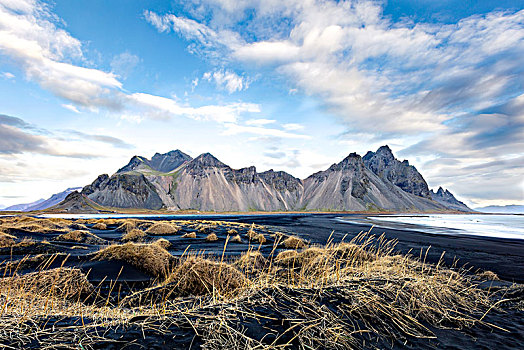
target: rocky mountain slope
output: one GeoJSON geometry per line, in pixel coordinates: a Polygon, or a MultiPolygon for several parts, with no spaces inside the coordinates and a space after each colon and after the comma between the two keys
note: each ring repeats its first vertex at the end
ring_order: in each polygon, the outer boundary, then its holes
{"type": "Polygon", "coordinates": [[[93,214],[102,212],[97,204],[90,201],[88,198],[77,191],[74,191],[67,195],[67,197],[60,203],[50,208],[49,207],[49,211],[60,213],[70,213],[74,214],[81,213],[86,213],[93,214]]]}
{"type": "Polygon", "coordinates": [[[439,203],[452,210],[462,211],[469,212],[473,211],[462,202],[457,200],[451,192],[446,189],[445,191],[442,187],[438,187],[440,188],[435,192],[431,189],[431,198],[435,201],[439,203]]]}
{"type": "Polygon", "coordinates": [[[164,208],[172,210],[189,209],[208,211],[234,211],[343,210],[441,211],[450,210],[471,211],[463,203],[451,200],[448,195],[442,196],[432,193],[422,175],[406,161],[398,161],[388,146],[382,146],[375,152],[368,152],[363,158],[353,152],[340,162],[303,180],[282,171],[257,172],[255,166],[234,170],[207,152],[194,159],[178,150],[162,154],[157,153],[150,159],[134,155],[129,163],[112,176],[102,174],[91,184],[83,188],[82,195],[103,207],[158,209],[164,208]]]}

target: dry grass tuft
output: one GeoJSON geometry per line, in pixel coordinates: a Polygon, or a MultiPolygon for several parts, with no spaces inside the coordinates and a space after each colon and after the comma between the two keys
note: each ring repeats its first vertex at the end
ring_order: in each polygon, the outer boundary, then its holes
{"type": "Polygon", "coordinates": [[[10,247],[16,244],[15,243],[16,238],[15,236],[2,232],[0,232],[0,248],[5,247],[10,247]]]}
{"type": "Polygon", "coordinates": [[[496,281],[500,280],[500,279],[497,274],[491,271],[487,270],[476,274],[478,278],[479,278],[482,280],[487,280],[496,281]]]}
{"type": "Polygon", "coordinates": [[[69,228],[73,230],[88,230],[88,228],[83,224],[78,222],[78,221],[69,225],[69,228]]]}
{"type": "Polygon", "coordinates": [[[261,244],[263,244],[267,242],[267,240],[263,234],[261,233],[256,236],[256,240],[261,244]]]}
{"type": "Polygon", "coordinates": [[[99,222],[95,223],[92,227],[93,229],[102,230],[107,230],[107,224],[106,224],[102,222],[99,222]]]}
{"type": "Polygon", "coordinates": [[[70,232],[59,235],[54,239],[57,241],[74,242],[78,243],[95,244],[100,245],[108,242],[107,241],[86,230],[76,230],[70,232]]]}
{"type": "Polygon", "coordinates": [[[258,251],[250,251],[243,253],[239,259],[234,262],[235,266],[237,266],[240,270],[245,272],[250,273],[257,271],[262,271],[269,265],[269,261],[258,251]]]}
{"type": "Polygon", "coordinates": [[[238,231],[234,229],[229,229],[227,232],[228,235],[237,235],[238,233],[238,231]]]}
{"type": "Polygon", "coordinates": [[[103,249],[96,253],[92,260],[119,260],[127,263],[138,269],[157,277],[165,275],[169,270],[175,259],[170,253],[159,244],[138,244],[129,242],[122,245],[113,245],[103,249]]]}
{"type": "Polygon", "coordinates": [[[152,235],[170,235],[178,233],[180,229],[178,226],[166,223],[156,223],[149,227],[146,231],[147,234],[152,235]]]}
{"type": "Polygon", "coordinates": [[[130,220],[126,220],[119,225],[116,230],[122,232],[129,232],[134,229],[136,228],[135,222],[130,220]]]}
{"type": "Polygon", "coordinates": [[[182,238],[195,238],[197,237],[195,232],[190,232],[192,233],[187,233],[183,235],[182,234],[182,238]]]}
{"type": "Polygon", "coordinates": [[[152,243],[155,244],[167,250],[171,245],[171,244],[167,239],[161,238],[152,243]]]}
{"type": "Polygon", "coordinates": [[[231,239],[230,241],[236,243],[242,243],[242,239],[240,235],[236,234],[238,235],[236,235],[232,238],[231,239]]]}
{"type": "Polygon", "coordinates": [[[140,242],[144,240],[147,236],[148,235],[144,232],[138,229],[133,229],[124,235],[123,235],[121,240],[125,242],[140,242]]]}
{"type": "Polygon", "coordinates": [[[166,283],[174,283],[171,288],[176,288],[180,296],[199,295],[209,294],[230,295],[238,289],[246,285],[248,281],[246,277],[239,271],[235,268],[225,263],[212,261],[198,257],[188,257],[183,263],[179,265],[167,279],[166,283]]]}
{"type": "Polygon", "coordinates": [[[76,300],[81,296],[86,295],[92,292],[94,288],[87,279],[85,274],[81,270],[73,268],[56,268],[56,269],[40,271],[23,275],[17,275],[12,277],[8,277],[0,279],[0,290],[9,289],[12,294],[13,292],[23,294],[28,293],[46,297],[47,296],[71,300],[76,300]]]}
{"type": "Polygon", "coordinates": [[[218,240],[218,238],[216,234],[212,233],[210,234],[206,237],[206,241],[211,242],[219,241],[218,240]]]}
{"type": "Polygon", "coordinates": [[[301,249],[307,247],[307,245],[305,241],[298,237],[294,236],[291,236],[282,241],[282,244],[288,249],[301,249]]]}

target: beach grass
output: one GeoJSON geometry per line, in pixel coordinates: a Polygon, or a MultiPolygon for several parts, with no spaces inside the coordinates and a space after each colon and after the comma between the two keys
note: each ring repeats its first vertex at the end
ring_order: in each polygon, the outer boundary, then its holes
{"type": "MultiPolygon", "coordinates": [[[[324,245],[311,245],[298,237],[278,235],[269,254],[261,253],[260,227],[243,226],[248,230],[247,237],[256,243],[237,258],[186,251],[181,257],[175,257],[167,251],[169,241],[161,239],[149,244],[130,242],[103,247],[91,257],[96,261],[122,261],[154,277],[150,286],[136,290],[127,295],[120,295],[117,281],[96,285],[89,283],[88,276],[78,269],[62,267],[48,269],[60,257],[63,266],[67,258],[59,254],[30,257],[39,267],[39,271],[25,274],[17,272],[24,266],[24,261],[4,265],[4,276],[0,281],[0,344],[16,348],[31,347],[94,348],[110,344],[116,347],[144,341],[147,333],[160,343],[187,335],[205,348],[339,349],[375,347],[435,339],[439,333],[435,330],[460,329],[483,326],[494,330],[498,326],[487,322],[485,316],[499,307],[488,290],[479,288],[479,280],[493,280],[492,276],[473,275],[462,269],[427,263],[423,256],[400,255],[395,249],[395,242],[366,233],[361,233],[348,242],[329,242],[324,245]]],[[[129,235],[140,223],[116,222],[129,235]]],[[[223,250],[234,240],[238,235],[226,238],[223,250]]]]}

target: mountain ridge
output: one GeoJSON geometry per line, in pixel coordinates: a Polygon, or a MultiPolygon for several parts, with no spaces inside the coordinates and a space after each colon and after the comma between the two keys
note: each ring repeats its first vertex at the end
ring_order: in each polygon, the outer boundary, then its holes
{"type": "Polygon", "coordinates": [[[237,169],[232,168],[207,152],[193,158],[179,150],[171,151],[163,154],[157,153],[150,159],[140,156],[133,156],[128,164],[112,175],[103,174],[82,189],[82,195],[102,206],[118,208],[218,211],[254,211],[330,210],[351,211],[373,210],[414,211],[442,211],[451,210],[472,211],[468,207],[455,199],[453,195],[445,197],[452,202],[439,197],[434,200],[425,180],[410,162],[397,160],[388,146],[382,146],[375,152],[368,152],[364,157],[352,152],[341,161],[332,165],[326,170],[317,172],[302,180],[282,171],[270,170],[258,173],[254,166],[237,169]]]}

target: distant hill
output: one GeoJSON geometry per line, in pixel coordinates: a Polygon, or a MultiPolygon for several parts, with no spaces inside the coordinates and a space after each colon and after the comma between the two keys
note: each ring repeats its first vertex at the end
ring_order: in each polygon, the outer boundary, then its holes
{"type": "Polygon", "coordinates": [[[69,188],[64,191],[60,192],[61,193],[54,194],[46,200],[43,199],[30,203],[14,205],[2,210],[9,211],[25,211],[23,212],[32,211],[43,210],[51,207],[62,202],[66,198],[69,193],[83,189],[80,187],[76,187],[74,188],[69,188]]]}
{"type": "Polygon", "coordinates": [[[112,175],[102,174],[91,184],[81,190],[82,197],[104,208],[121,208],[185,210],[190,209],[206,211],[284,211],[299,210],[322,211],[365,211],[369,210],[388,211],[472,211],[466,205],[460,202],[448,191],[433,193],[418,170],[406,160],[398,161],[388,146],[382,146],[375,152],[369,152],[363,157],[355,153],[350,154],[340,162],[333,165],[302,180],[282,171],[257,172],[254,166],[234,170],[209,153],[202,154],[194,159],[185,153],[177,150],[162,154],[156,153],[151,159],[141,156],[133,156],[129,163],[112,175]]]}
{"type": "Polygon", "coordinates": [[[28,211],[27,209],[30,207],[35,206],[45,201],[43,198],[36,201],[28,203],[25,203],[8,206],[9,207],[2,209],[5,211],[28,211]]]}
{"type": "Polygon", "coordinates": [[[524,205],[508,205],[504,206],[488,206],[479,208],[475,208],[476,211],[487,213],[497,213],[520,214],[524,214],[524,205]]]}

